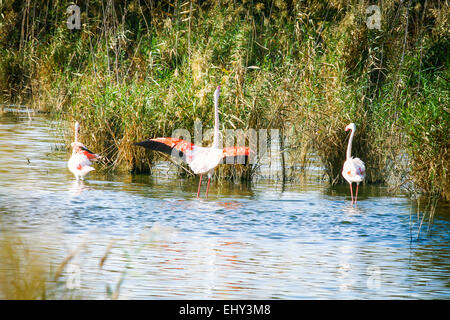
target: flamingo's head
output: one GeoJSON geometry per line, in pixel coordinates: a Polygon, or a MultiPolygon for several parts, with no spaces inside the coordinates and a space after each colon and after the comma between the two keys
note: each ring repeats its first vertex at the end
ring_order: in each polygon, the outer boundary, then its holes
{"type": "Polygon", "coordinates": [[[76,121],[75,124],[75,132],[79,132],[80,130],[80,125],[78,121],[76,121]]]}
{"type": "Polygon", "coordinates": [[[73,142],[72,141],[71,146],[73,149],[73,150],[77,152],[83,148],[84,148],[84,144],[80,142],[73,142]]]}
{"type": "Polygon", "coordinates": [[[354,123],[351,123],[345,127],[345,131],[349,131],[350,130],[355,131],[356,127],[354,123]]]}

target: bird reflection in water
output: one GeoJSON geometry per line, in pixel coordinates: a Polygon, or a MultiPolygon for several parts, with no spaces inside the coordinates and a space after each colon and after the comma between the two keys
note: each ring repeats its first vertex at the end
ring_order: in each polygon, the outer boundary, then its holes
{"type": "Polygon", "coordinates": [[[78,196],[84,191],[89,189],[89,186],[85,185],[84,181],[82,180],[77,180],[73,182],[69,189],[70,193],[76,196],[78,196]]]}
{"type": "Polygon", "coordinates": [[[364,212],[361,208],[354,206],[352,205],[354,204],[348,204],[344,206],[343,210],[345,213],[345,214],[350,216],[357,215],[364,213],[364,212]]]}

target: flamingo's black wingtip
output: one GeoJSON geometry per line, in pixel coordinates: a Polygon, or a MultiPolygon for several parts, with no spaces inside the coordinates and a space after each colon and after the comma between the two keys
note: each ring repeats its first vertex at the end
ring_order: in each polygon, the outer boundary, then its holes
{"type": "Polygon", "coordinates": [[[145,148],[154,150],[155,148],[158,144],[157,142],[150,140],[143,140],[145,141],[136,142],[132,145],[143,147],[145,148]]]}
{"type": "Polygon", "coordinates": [[[145,146],[145,142],[147,141],[140,141],[142,142],[137,142],[133,143],[133,145],[138,146],[145,146]]]}

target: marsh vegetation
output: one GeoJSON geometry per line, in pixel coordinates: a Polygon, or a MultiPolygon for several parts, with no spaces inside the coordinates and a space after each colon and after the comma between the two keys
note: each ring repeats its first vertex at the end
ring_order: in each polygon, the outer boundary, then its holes
{"type": "MultiPolygon", "coordinates": [[[[77,119],[88,131],[82,132],[83,141],[106,158],[105,169],[148,173],[161,156],[132,147],[133,142],[159,136],[170,136],[175,129],[184,128],[193,133],[195,120],[201,121],[205,129],[213,126],[212,95],[218,83],[223,87],[220,105],[221,129],[278,129],[286,156],[285,168],[303,168],[308,166],[308,154],[315,152],[325,168],[326,178],[332,183],[343,182],[340,172],[345,155],[346,135],[343,129],[350,121],[357,124],[358,132],[353,145],[355,154],[366,161],[368,183],[384,182],[395,188],[407,188],[412,192],[450,200],[449,158],[450,125],[448,83],[449,71],[449,1],[407,0],[386,0],[379,4],[380,29],[369,26],[376,12],[366,12],[370,2],[351,0],[316,1],[245,0],[199,1],[172,0],[160,1],[123,1],[93,0],[79,3],[81,28],[69,30],[67,26],[69,1],[8,0],[0,3],[0,86],[2,103],[28,103],[35,109],[49,112],[67,128],[64,139],[68,147],[72,137],[72,123],[77,119]]],[[[229,177],[251,179],[252,168],[223,166],[216,173],[216,179],[229,177]]],[[[302,170],[286,170],[287,178],[294,178],[302,170]]]]}

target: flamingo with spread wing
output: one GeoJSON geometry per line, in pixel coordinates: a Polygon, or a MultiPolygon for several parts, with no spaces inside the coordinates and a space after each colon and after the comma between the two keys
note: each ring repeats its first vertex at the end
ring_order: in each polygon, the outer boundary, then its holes
{"type": "Polygon", "coordinates": [[[151,139],[136,143],[135,145],[144,147],[153,150],[161,152],[180,158],[186,162],[194,173],[200,175],[197,197],[199,197],[203,174],[208,174],[208,182],[206,192],[207,199],[211,178],[215,169],[220,162],[231,163],[245,163],[250,155],[250,148],[243,146],[219,148],[219,118],[218,103],[220,91],[220,86],[218,86],[214,94],[214,102],[215,120],[213,142],[211,147],[201,147],[185,140],[168,137],[151,139]]]}

